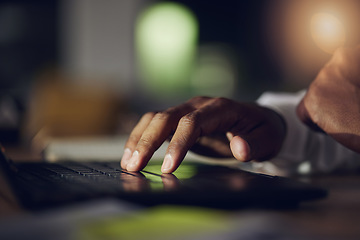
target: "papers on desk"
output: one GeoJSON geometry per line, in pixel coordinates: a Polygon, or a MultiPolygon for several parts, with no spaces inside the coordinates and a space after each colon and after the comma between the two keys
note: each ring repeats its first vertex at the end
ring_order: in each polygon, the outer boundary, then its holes
{"type": "Polygon", "coordinates": [[[51,162],[55,162],[59,160],[65,160],[88,161],[94,160],[99,161],[120,161],[126,141],[126,137],[96,137],[92,138],[79,138],[57,139],[50,140],[47,146],[44,150],[44,156],[45,160],[51,162]]]}
{"type": "MultiPolygon", "coordinates": [[[[49,141],[46,148],[44,150],[44,157],[46,161],[55,162],[60,160],[83,161],[120,161],[123,153],[125,144],[127,140],[128,136],[116,136],[114,137],[105,137],[83,138],[55,139],[49,141]]],[[[233,159],[215,159],[202,156],[189,152],[188,153],[185,158],[193,161],[204,162],[211,164],[233,165],[237,165],[240,163],[233,159]]],[[[168,142],[166,142],[153,154],[152,161],[157,160],[162,161],[166,153],[166,150],[168,146],[168,142]]]]}
{"type": "MultiPolygon", "coordinates": [[[[54,139],[49,141],[47,146],[44,150],[44,156],[45,160],[51,162],[55,162],[61,160],[84,161],[120,161],[123,154],[125,144],[128,136],[118,136],[114,137],[103,137],[81,138],[76,138],[54,139]]],[[[155,153],[153,157],[155,159],[163,159],[165,155],[168,143],[164,143],[155,153]]]]}

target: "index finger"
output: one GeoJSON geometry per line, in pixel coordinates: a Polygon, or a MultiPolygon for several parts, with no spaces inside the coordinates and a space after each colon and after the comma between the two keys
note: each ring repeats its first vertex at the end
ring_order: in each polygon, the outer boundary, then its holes
{"type": "Polygon", "coordinates": [[[224,132],[233,125],[237,118],[235,116],[231,102],[222,98],[215,98],[208,101],[197,110],[193,111],[181,118],[168,147],[166,155],[161,169],[163,173],[173,173],[181,163],[189,149],[192,147],[201,136],[217,132],[224,132]],[[219,109],[223,110],[219,115],[219,109]]]}
{"type": "Polygon", "coordinates": [[[132,155],[127,164],[126,169],[130,171],[138,171],[145,167],[155,151],[159,148],[162,144],[175,130],[179,120],[182,116],[193,110],[193,108],[190,104],[186,103],[176,107],[171,108],[165,111],[154,114],[152,118],[146,127],[147,128],[140,127],[134,130],[129,139],[133,139],[127,145],[133,147],[133,151],[132,155]]]}

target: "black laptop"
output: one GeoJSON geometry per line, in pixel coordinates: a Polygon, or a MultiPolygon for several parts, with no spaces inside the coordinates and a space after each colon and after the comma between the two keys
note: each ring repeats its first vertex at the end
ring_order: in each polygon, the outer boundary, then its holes
{"type": "Polygon", "coordinates": [[[150,163],[142,172],[131,172],[121,169],[119,162],[90,161],[86,162],[63,161],[55,163],[40,162],[36,163],[15,163],[10,160],[1,151],[1,177],[6,179],[20,205],[28,209],[45,209],[94,199],[107,198],[116,198],[143,206],[150,206],[162,204],[189,205],[226,209],[256,207],[286,208],[297,206],[300,202],[324,198],[327,194],[325,190],[314,186],[286,178],[253,173],[235,168],[185,161],[174,174],[160,174],[161,162],[150,163]]]}

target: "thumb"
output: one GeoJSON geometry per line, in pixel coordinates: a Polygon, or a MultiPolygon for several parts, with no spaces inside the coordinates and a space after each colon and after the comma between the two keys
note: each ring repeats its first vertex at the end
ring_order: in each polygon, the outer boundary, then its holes
{"type": "Polygon", "coordinates": [[[227,134],[228,139],[230,142],[230,149],[233,155],[237,160],[246,162],[252,160],[262,161],[270,159],[279,153],[286,135],[286,124],[282,116],[270,109],[257,106],[252,107],[252,111],[247,113],[245,118],[238,121],[227,134]]]}
{"type": "Polygon", "coordinates": [[[230,144],[230,148],[233,155],[238,161],[246,162],[251,160],[262,161],[268,160],[272,158],[277,155],[281,148],[283,140],[283,138],[278,135],[257,134],[253,132],[252,134],[245,135],[239,136],[235,136],[231,139],[230,144]]]}
{"type": "Polygon", "coordinates": [[[232,136],[231,132],[230,134],[229,132],[230,144],[230,148],[233,155],[237,160],[245,162],[251,160],[250,147],[248,143],[244,139],[239,136],[232,136]]]}
{"type": "Polygon", "coordinates": [[[256,137],[252,135],[245,136],[234,136],[230,142],[230,148],[233,155],[236,159],[243,162],[247,162],[253,160],[260,161],[264,161],[269,159],[275,156],[279,152],[281,145],[276,139],[273,139],[266,136],[262,136],[262,138],[256,137]]]}
{"type": "Polygon", "coordinates": [[[248,132],[238,134],[235,132],[227,134],[228,138],[230,142],[230,149],[233,155],[237,160],[245,162],[252,160],[263,161],[268,160],[277,155],[280,150],[282,146],[283,141],[285,137],[285,130],[281,129],[284,127],[277,128],[273,125],[264,123],[266,124],[261,124],[257,127],[248,132]]]}

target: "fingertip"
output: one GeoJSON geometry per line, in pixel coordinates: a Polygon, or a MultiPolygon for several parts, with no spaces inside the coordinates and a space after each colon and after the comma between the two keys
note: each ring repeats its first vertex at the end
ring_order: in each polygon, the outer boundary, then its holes
{"type": "Polygon", "coordinates": [[[122,158],[120,162],[121,168],[126,169],[127,169],[127,166],[132,155],[132,151],[128,148],[125,148],[122,158]]]}
{"type": "Polygon", "coordinates": [[[171,155],[170,154],[166,154],[166,155],[163,162],[161,169],[161,172],[165,174],[171,173],[173,172],[172,168],[173,170],[173,159],[171,155]]]}
{"type": "Polygon", "coordinates": [[[235,136],[231,139],[230,143],[230,147],[233,154],[236,159],[240,161],[246,162],[251,160],[250,151],[250,147],[248,143],[242,138],[239,136],[235,136]]]}
{"type": "Polygon", "coordinates": [[[138,151],[134,151],[126,167],[127,170],[130,171],[138,171],[140,170],[139,166],[140,164],[139,153],[138,151]]]}

